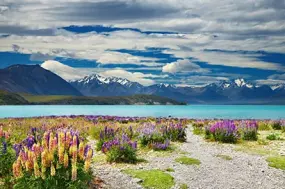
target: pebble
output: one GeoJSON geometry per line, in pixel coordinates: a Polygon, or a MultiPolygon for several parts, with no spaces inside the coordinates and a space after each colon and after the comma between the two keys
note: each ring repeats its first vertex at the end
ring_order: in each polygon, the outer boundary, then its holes
{"type": "MultiPolygon", "coordinates": [[[[187,128],[187,142],[180,145],[180,150],[189,154],[187,156],[201,160],[201,165],[197,166],[187,165],[183,165],[175,162],[175,158],[182,156],[185,156],[185,154],[174,153],[169,156],[163,157],[146,157],[149,163],[138,165],[137,169],[159,169],[164,170],[170,167],[174,168],[175,172],[167,172],[174,177],[176,184],[171,189],[178,189],[181,184],[187,184],[188,188],[199,189],[222,189],[226,188],[239,189],[243,188],[248,189],[285,189],[285,171],[269,167],[265,157],[255,155],[251,155],[246,153],[233,150],[235,146],[233,145],[210,143],[204,141],[202,137],[192,134],[191,129],[187,128]],[[221,154],[228,155],[234,159],[231,160],[226,160],[216,157],[217,154],[221,154]]],[[[108,165],[92,166],[94,171],[107,185],[103,188],[114,189],[141,189],[141,179],[133,178],[121,172],[119,168],[106,164],[108,165]]],[[[285,150],[283,145],[280,154],[285,155],[285,150]]]]}

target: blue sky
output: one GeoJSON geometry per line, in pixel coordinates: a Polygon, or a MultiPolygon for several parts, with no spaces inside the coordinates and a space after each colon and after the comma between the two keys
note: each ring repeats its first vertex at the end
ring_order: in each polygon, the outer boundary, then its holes
{"type": "Polygon", "coordinates": [[[113,76],[122,77],[147,85],[159,83],[168,83],[183,86],[198,86],[230,79],[243,78],[253,83],[275,85],[285,82],[285,2],[278,0],[246,0],[239,2],[230,0],[218,1],[207,1],[161,0],[154,1],[146,0],[93,0],[83,1],[75,0],[69,1],[39,0],[2,0],[0,4],[0,69],[15,64],[40,64],[45,68],[51,70],[67,80],[78,79],[87,75],[95,73],[108,77],[113,76]]]}

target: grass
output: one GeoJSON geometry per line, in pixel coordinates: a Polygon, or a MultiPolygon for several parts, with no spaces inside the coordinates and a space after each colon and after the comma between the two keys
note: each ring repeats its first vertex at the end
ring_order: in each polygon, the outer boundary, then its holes
{"type": "Polygon", "coordinates": [[[37,95],[25,94],[21,94],[21,96],[31,103],[48,102],[52,101],[61,100],[65,99],[72,98],[72,96],[54,95],[37,95]]]}
{"type": "Polygon", "coordinates": [[[200,160],[194,158],[190,158],[186,156],[181,156],[183,157],[176,158],[175,161],[181,164],[190,165],[199,165],[201,164],[200,160]]]}
{"type": "Polygon", "coordinates": [[[188,188],[187,184],[180,184],[179,189],[188,189],[188,188]]]}
{"type": "Polygon", "coordinates": [[[233,158],[227,155],[219,154],[215,156],[221,158],[223,159],[226,160],[232,160],[233,158]]]}
{"type": "Polygon", "coordinates": [[[123,171],[125,172],[125,173],[133,177],[143,180],[142,185],[143,187],[147,188],[164,189],[168,189],[172,188],[175,184],[174,179],[171,175],[160,170],[138,170],[128,169],[123,171]]]}
{"type": "Polygon", "coordinates": [[[279,156],[273,156],[269,157],[265,160],[267,161],[269,166],[272,167],[279,169],[285,170],[285,157],[279,156]]]}

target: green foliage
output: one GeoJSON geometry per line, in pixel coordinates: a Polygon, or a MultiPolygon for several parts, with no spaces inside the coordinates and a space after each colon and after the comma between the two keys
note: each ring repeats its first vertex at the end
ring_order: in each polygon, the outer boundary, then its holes
{"type": "Polygon", "coordinates": [[[109,162],[123,162],[132,163],[136,163],[137,159],[136,150],[131,147],[132,146],[126,145],[125,144],[124,148],[116,147],[112,147],[106,154],[108,163],[109,162]]]}
{"type": "MultiPolygon", "coordinates": [[[[13,162],[15,161],[16,157],[15,153],[9,140],[7,141],[4,139],[4,137],[1,137],[0,140],[0,178],[2,178],[4,183],[3,183],[6,188],[7,188],[11,187],[12,183],[12,178],[13,174],[12,169],[13,162]],[[6,143],[7,142],[7,148],[6,149],[4,153],[2,143],[5,140],[6,143]]],[[[1,184],[0,186],[1,188],[1,184]]]]}
{"type": "Polygon", "coordinates": [[[187,184],[180,184],[179,189],[188,189],[188,188],[187,184]]]}
{"type": "MultiPolygon", "coordinates": [[[[70,180],[71,167],[69,167],[69,170],[63,167],[56,169],[56,173],[57,172],[55,176],[51,176],[46,174],[46,178],[44,180],[40,177],[37,178],[30,173],[29,172],[25,172],[23,177],[17,179],[15,186],[14,184],[14,189],[40,189],[55,188],[76,189],[85,189],[89,187],[89,182],[90,182],[92,178],[92,174],[91,172],[87,173],[85,172],[83,166],[85,166],[81,163],[78,163],[77,175],[77,179],[74,181],[70,180]]],[[[46,172],[50,172],[49,170],[46,172]]]]}
{"type": "Polygon", "coordinates": [[[164,143],[167,138],[163,135],[161,133],[157,133],[155,132],[149,135],[143,135],[139,137],[139,141],[142,146],[147,146],[157,142],[164,143]]]}
{"type": "Polygon", "coordinates": [[[194,127],[193,130],[193,134],[198,135],[204,134],[203,133],[203,128],[198,127],[194,127]]]}
{"type": "Polygon", "coordinates": [[[104,127],[98,126],[93,126],[89,128],[89,137],[90,135],[93,139],[98,140],[100,139],[100,133],[103,128],[104,127]]]}
{"type": "Polygon", "coordinates": [[[266,139],[271,140],[281,140],[280,135],[277,133],[273,133],[269,134],[266,138],[266,139]]]}
{"type": "Polygon", "coordinates": [[[143,180],[142,185],[146,188],[164,189],[168,189],[172,188],[175,184],[174,179],[171,175],[160,170],[137,170],[127,169],[129,170],[125,170],[124,172],[132,176],[143,180]]]}
{"type": "Polygon", "coordinates": [[[272,128],[275,130],[281,130],[281,122],[279,121],[274,121],[272,124],[272,128]]]}
{"type": "Polygon", "coordinates": [[[221,158],[223,159],[226,160],[232,160],[233,158],[227,155],[219,154],[215,156],[221,158]]]}
{"type": "Polygon", "coordinates": [[[207,139],[211,139],[211,135],[210,128],[208,125],[206,128],[205,126],[205,134],[204,138],[207,139]]]}
{"type": "Polygon", "coordinates": [[[189,165],[199,165],[201,164],[200,160],[194,158],[190,158],[186,156],[181,156],[183,157],[176,158],[175,161],[182,164],[189,165]]]}
{"type": "Polygon", "coordinates": [[[204,124],[201,122],[196,122],[194,123],[193,124],[193,134],[198,135],[199,135],[203,134],[204,130],[203,132],[204,128],[204,124]]]}
{"type": "Polygon", "coordinates": [[[59,104],[88,105],[111,105],[118,104],[122,105],[123,104],[127,105],[134,104],[139,104],[154,105],[158,103],[164,105],[168,104],[179,105],[185,105],[185,103],[183,103],[167,98],[158,96],[150,95],[139,95],[125,96],[103,97],[99,97],[71,96],[49,95],[41,95],[41,96],[26,94],[22,94],[23,97],[29,101],[29,103],[36,104],[59,104]]]}
{"type": "Polygon", "coordinates": [[[257,134],[258,136],[257,129],[256,131],[252,130],[251,131],[243,132],[242,134],[242,138],[243,140],[256,141],[258,138],[257,134]]]}
{"type": "Polygon", "coordinates": [[[258,130],[262,131],[265,130],[271,130],[272,129],[270,124],[269,124],[266,122],[259,122],[258,126],[258,130]]]}
{"type": "Polygon", "coordinates": [[[279,169],[285,170],[285,157],[279,156],[271,156],[273,157],[269,157],[265,160],[267,161],[269,166],[279,169]]]}

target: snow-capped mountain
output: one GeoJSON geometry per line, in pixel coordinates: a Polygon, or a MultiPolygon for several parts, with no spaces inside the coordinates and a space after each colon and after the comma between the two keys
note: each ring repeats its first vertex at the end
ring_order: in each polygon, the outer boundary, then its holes
{"type": "Polygon", "coordinates": [[[115,77],[104,77],[97,74],[92,74],[94,75],[87,76],[81,79],[70,82],[73,86],[87,96],[120,96],[125,95],[138,94],[138,93],[143,86],[140,84],[136,82],[132,82],[126,79],[115,77]]]}
{"type": "Polygon", "coordinates": [[[241,78],[239,79],[232,80],[226,81],[220,81],[222,82],[215,84],[218,86],[223,89],[232,88],[244,88],[242,87],[250,88],[257,87],[253,84],[248,82],[241,78]]]}
{"type": "Polygon", "coordinates": [[[180,101],[191,103],[230,104],[234,103],[238,104],[263,103],[270,103],[277,99],[279,104],[280,99],[285,102],[285,85],[279,85],[274,88],[274,91],[269,85],[263,85],[259,86],[249,82],[241,78],[239,79],[224,81],[218,83],[214,83],[201,87],[179,87],[174,85],[161,83],[149,86],[144,86],[136,82],[132,82],[126,79],[114,77],[105,77],[94,74],[79,80],[71,82],[72,85],[83,94],[87,96],[119,96],[139,94],[148,94],[161,96],[171,98],[180,101]]]}

